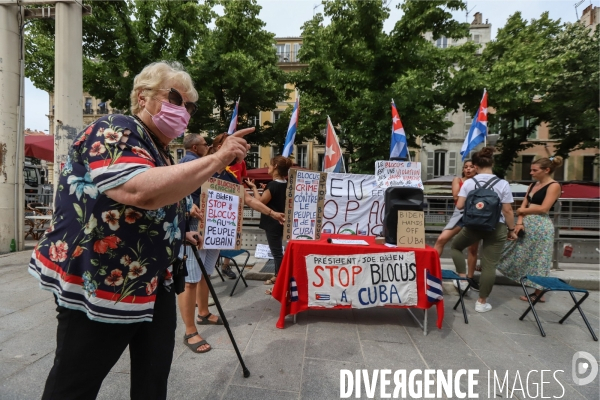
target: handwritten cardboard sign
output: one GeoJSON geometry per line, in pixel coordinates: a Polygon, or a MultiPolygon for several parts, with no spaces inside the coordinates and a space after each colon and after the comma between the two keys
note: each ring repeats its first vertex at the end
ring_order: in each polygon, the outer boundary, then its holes
{"type": "Polygon", "coordinates": [[[201,186],[200,209],[201,216],[198,227],[200,238],[200,243],[198,247],[202,249],[241,249],[241,236],[243,219],[244,193],[243,189],[241,185],[214,178],[211,178],[201,186]]]}
{"type": "Polygon", "coordinates": [[[424,211],[398,211],[397,245],[398,247],[421,248],[425,248],[425,236],[424,211]]]}
{"type": "Polygon", "coordinates": [[[383,161],[375,161],[375,174],[377,182],[377,186],[380,188],[384,188],[396,186],[413,187],[423,189],[423,185],[421,179],[421,163],[417,162],[384,161],[383,161]]]}
{"type": "Polygon", "coordinates": [[[415,306],[418,302],[415,252],[398,252],[367,254],[343,255],[337,256],[312,254],[305,257],[306,261],[308,284],[308,307],[334,307],[338,305],[349,305],[353,308],[364,308],[389,305],[415,306]]]}
{"type": "Polygon", "coordinates": [[[325,185],[327,174],[319,172],[291,169],[288,176],[288,184],[287,188],[285,212],[286,217],[285,230],[284,234],[286,239],[305,239],[312,240],[320,238],[323,212],[323,205],[325,194],[325,185]]]}

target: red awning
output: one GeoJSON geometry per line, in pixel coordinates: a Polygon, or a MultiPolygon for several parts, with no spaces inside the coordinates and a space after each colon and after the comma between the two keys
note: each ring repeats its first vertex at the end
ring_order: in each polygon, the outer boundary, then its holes
{"type": "Polygon", "coordinates": [[[562,191],[561,198],[600,198],[600,187],[597,185],[592,185],[576,184],[566,184],[562,185],[562,191]]]}
{"type": "Polygon", "coordinates": [[[25,135],[25,156],[32,157],[40,159],[51,162],[54,162],[54,135],[25,135]]]}

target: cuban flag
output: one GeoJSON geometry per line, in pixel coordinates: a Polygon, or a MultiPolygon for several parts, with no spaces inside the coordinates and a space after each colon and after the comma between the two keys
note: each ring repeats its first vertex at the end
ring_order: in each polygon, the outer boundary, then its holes
{"type": "Polygon", "coordinates": [[[426,292],[427,298],[430,303],[434,303],[439,301],[443,299],[442,290],[442,280],[430,274],[428,270],[425,270],[426,278],[426,292]]]}
{"type": "Polygon", "coordinates": [[[329,117],[328,117],[327,121],[326,144],[324,160],[323,171],[326,172],[330,172],[339,173],[341,170],[343,159],[340,145],[336,134],[333,126],[329,117]]]}
{"type": "Polygon", "coordinates": [[[295,302],[298,301],[298,291],[295,278],[291,276],[290,281],[290,300],[291,302],[295,302]]]}
{"type": "Polygon", "coordinates": [[[296,99],[289,124],[286,138],[283,151],[281,156],[288,157],[292,154],[296,134],[298,126],[299,112],[299,93],[296,93],[296,99]]]}
{"type": "Polygon", "coordinates": [[[392,112],[392,131],[390,153],[390,158],[404,158],[408,157],[408,148],[406,136],[397,110],[394,102],[392,98],[391,106],[392,112]]]}
{"type": "Polygon", "coordinates": [[[238,113],[238,107],[240,99],[239,97],[237,101],[236,101],[234,110],[232,116],[229,128],[227,133],[230,135],[234,133],[237,129],[238,113]]]}
{"type": "Polygon", "coordinates": [[[487,104],[488,98],[487,92],[484,88],[484,93],[478,110],[473,119],[472,124],[463,144],[461,151],[462,159],[463,163],[469,154],[476,146],[484,141],[488,131],[487,125],[488,119],[488,108],[487,104]]]}

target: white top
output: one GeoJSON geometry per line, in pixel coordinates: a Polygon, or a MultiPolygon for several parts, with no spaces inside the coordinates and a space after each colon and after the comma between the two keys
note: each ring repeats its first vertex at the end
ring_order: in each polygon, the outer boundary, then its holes
{"type": "MultiPolygon", "coordinates": [[[[480,186],[482,186],[491,179],[497,177],[492,174],[478,174],[473,178],[465,180],[458,194],[459,197],[467,197],[468,193],[476,188],[475,183],[472,179],[476,179],[480,186]]],[[[509,203],[509,204],[514,202],[513,196],[509,184],[506,180],[502,179],[494,185],[492,189],[499,195],[502,204],[509,203]]],[[[501,214],[499,223],[505,223],[505,219],[503,214],[501,214]]]]}

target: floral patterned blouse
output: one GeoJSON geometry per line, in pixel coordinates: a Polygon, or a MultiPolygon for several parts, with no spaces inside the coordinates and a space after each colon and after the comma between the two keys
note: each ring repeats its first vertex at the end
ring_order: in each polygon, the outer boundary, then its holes
{"type": "Polygon", "coordinates": [[[121,115],[109,115],[99,119],[83,131],[70,149],[67,161],[61,172],[55,202],[56,206],[51,225],[34,250],[28,271],[39,279],[41,287],[51,291],[56,295],[61,306],[85,312],[90,319],[109,323],[132,323],[152,320],[157,287],[161,282],[168,287],[172,282],[171,265],[179,251],[185,226],[186,200],[154,210],[146,210],[118,203],[105,195],[105,191],[118,186],[150,168],[167,165],[143,127],[132,117],[121,115]]]}

